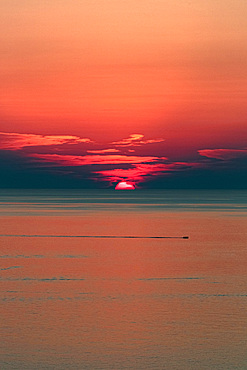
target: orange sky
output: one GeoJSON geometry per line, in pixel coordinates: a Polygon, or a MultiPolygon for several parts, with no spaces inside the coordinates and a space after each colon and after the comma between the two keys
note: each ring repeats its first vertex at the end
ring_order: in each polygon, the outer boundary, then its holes
{"type": "Polygon", "coordinates": [[[65,135],[82,137],[105,144],[128,137],[135,132],[149,138],[164,138],[165,146],[155,154],[164,155],[179,153],[183,155],[203,149],[245,149],[247,134],[246,116],[247,112],[247,29],[246,24],[247,4],[246,0],[141,0],[85,0],[81,1],[61,0],[45,1],[35,0],[2,0],[0,4],[0,51],[1,55],[0,84],[1,107],[0,114],[2,132],[42,135],[65,135]]]}

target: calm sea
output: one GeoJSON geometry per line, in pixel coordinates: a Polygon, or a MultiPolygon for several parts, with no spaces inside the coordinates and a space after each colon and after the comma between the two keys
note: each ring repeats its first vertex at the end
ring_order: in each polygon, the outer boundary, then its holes
{"type": "Polygon", "coordinates": [[[0,369],[8,369],[182,369],[247,369],[247,191],[64,191],[15,191],[0,190],[0,324],[1,328],[0,355],[0,369]]]}

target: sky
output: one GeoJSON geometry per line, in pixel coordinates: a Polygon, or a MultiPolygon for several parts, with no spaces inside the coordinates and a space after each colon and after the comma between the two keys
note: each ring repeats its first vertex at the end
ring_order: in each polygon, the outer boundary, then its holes
{"type": "Polygon", "coordinates": [[[247,0],[44,0],[0,0],[0,100],[0,156],[1,188],[113,188],[120,182],[126,182],[130,188],[247,188],[247,29],[246,24],[247,0]]]}

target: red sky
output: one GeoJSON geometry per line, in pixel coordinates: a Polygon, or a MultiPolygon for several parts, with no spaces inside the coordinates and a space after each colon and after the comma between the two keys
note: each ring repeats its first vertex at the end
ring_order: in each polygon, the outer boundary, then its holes
{"type": "Polygon", "coordinates": [[[169,172],[184,170],[184,163],[191,168],[214,168],[224,161],[223,167],[237,167],[241,170],[246,156],[247,140],[247,31],[246,24],[247,4],[245,0],[190,0],[127,0],[123,1],[107,0],[85,0],[81,1],[59,0],[50,1],[28,0],[8,0],[0,2],[0,50],[1,54],[0,83],[0,149],[5,157],[13,154],[34,166],[63,166],[64,171],[71,174],[71,166],[80,166],[82,170],[81,178],[85,177],[94,181],[104,181],[110,185],[113,179],[138,181],[139,185],[169,172]],[[97,169],[88,168],[94,164],[97,169]]]}

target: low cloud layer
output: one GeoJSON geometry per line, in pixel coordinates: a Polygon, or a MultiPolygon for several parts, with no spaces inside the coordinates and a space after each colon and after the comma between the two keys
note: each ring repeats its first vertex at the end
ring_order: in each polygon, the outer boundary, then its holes
{"type": "Polygon", "coordinates": [[[49,146],[56,145],[54,146],[65,144],[72,144],[91,143],[92,141],[88,138],[81,138],[77,136],[63,135],[42,135],[32,134],[12,133],[0,132],[0,149],[9,150],[17,150],[22,149],[26,147],[39,146],[49,146]]]}
{"type": "Polygon", "coordinates": [[[54,163],[54,165],[59,166],[75,166],[92,165],[96,164],[101,165],[108,165],[129,164],[133,164],[149,162],[154,162],[161,159],[157,157],[141,156],[137,156],[115,155],[86,155],[82,156],[64,155],[50,154],[52,155],[46,154],[43,155],[39,154],[34,154],[30,157],[35,158],[42,160],[46,162],[54,163]]]}
{"type": "Polygon", "coordinates": [[[243,148],[227,149],[228,148],[202,149],[195,150],[194,155],[187,159],[177,156],[176,161],[166,156],[166,139],[144,138],[144,134],[132,134],[128,137],[114,142],[100,143],[88,138],[69,135],[46,135],[0,132],[0,169],[3,179],[0,187],[13,187],[24,186],[44,187],[48,186],[59,187],[110,187],[121,181],[132,183],[138,188],[152,186],[191,187],[196,186],[200,187],[223,186],[245,186],[247,166],[247,149],[243,148]]]}
{"type": "Polygon", "coordinates": [[[130,168],[126,169],[119,168],[111,170],[107,170],[97,171],[96,173],[100,175],[100,179],[114,183],[123,180],[130,182],[139,183],[145,182],[149,180],[154,177],[160,177],[168,175],[176,171],[185,171],[192,168],[199,167],[198,163],[186,163],[180,162],[168,163],[164,163],[168,158],[156,158],[156,160],[151,163],[134,164],[130,168]]]}
{"type": "Polygon", "coordinates": [[[202,149],[204,150],[199,150],[198,153],[202,156],[206,156],[204,157],[222,160],[229,160],[234,159],[247,157],[247,149],[202,149]]]}

